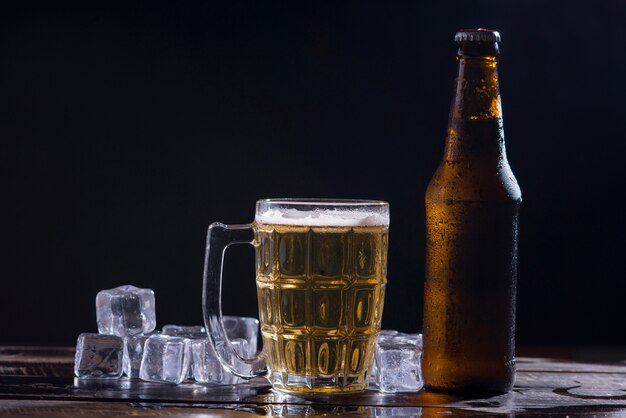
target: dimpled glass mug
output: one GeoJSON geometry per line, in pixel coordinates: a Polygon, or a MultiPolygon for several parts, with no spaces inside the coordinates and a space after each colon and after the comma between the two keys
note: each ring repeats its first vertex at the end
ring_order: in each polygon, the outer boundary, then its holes
{"type": "Polygon", "coordinates": [[[282,391],[302,393],[338,393],[360,391],[367,387],[367,375],[371,367],[375,341],[381,325],[386,279],[389,214],[387,202],[362,200],[292,199],[267,199],[257,201],[255,222],[244,225],[226,225],[213,222],[208,231],[203,292],[203,311],[208,334],[224,367],[243,378],[266,377],[274,388],[282,391]],[[259,356],[249,359],[240,358],[230,344],[223,327],[221,308],[221,277],[224,251],[230,244],[251,243],[256,249],[256,280],[263,349],[259,356]]]}

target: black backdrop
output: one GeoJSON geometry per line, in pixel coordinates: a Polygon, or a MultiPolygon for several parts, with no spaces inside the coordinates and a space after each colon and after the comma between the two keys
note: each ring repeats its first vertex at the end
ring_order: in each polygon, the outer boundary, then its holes
{"type": "MultiPolygon", "coordinates": [[[[624,1],[558,1],[304,2],[17,2],[0,10],[0,84],[3,194],[3,233],[0,343],[73,344],[79,332],[95,330],[94,298],[98,290],[128,283],[156,290],[158,323],[201,323],[200,293],[205,231],[209,222],[242,223],[252,221],[255,199],[267,197],[337,197],[389,200],[392,212],[388,291],[383,326],[413,332],[421,328],[424,245],[424,190],[442,154],[455,68],[453,34],[460,27],[498,28],[502,35],[500,70],[508,154],[524,195],[520,232],[518,308],[519,345],[626,344],[623,218],[626,9],[624,1]]],[[[227,258],[223,308],[230,313],[254,316],[256,309],[252,247],[230,249],[227,258]]]]}

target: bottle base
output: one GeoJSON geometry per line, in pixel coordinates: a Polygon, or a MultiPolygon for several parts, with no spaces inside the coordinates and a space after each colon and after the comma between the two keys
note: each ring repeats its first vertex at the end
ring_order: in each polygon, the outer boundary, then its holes
{"type": "Polygon", "coordinates": [[[424,384],[424,389],[430,392],[443,393],[453,395],[478,396],[492,396],[505,394],[511,391],[514,385],[495,385],[491,384],[487,385],[483,383],[476,383],[476,384],[453,386],[445,386],[424,384]]]}

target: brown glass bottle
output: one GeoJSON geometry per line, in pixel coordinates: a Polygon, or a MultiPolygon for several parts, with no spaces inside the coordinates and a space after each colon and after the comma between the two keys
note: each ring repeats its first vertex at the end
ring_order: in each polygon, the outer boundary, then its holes
{"type": "Polygon", "coordinates": [[[508,392],[513,386],[515,375],[514,347],[518,212],[521,201],[521,192],[506,157],[497,68],[499,34],[493,30],[462,30],[454,37],[459,46],[457,58],[458,66],[455,93],[451,106],[444,156],[425,193],[427,226],[424,319],[424,352],[423,373],[426,387],[433,390],[452,392],[508,392]]]}

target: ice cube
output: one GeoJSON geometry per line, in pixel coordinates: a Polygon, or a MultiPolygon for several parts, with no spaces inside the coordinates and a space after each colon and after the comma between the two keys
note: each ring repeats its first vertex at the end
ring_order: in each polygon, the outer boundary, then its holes
{"type": "Polygon", "coordinates": [[[164,335],[152,335],[145,342],[141,364],[139,377],[143,380],[178,384],[185,380],[188,376],[191,356],[190,345],[190,340],[186,338],[164,335]]]}
{"type": "Polygon", "coordinates": [[[124,337],[123,373],[127,376],[133,378],[139,378],[139,374],[145,342],[152,335],[157,335],[154,333],[149,334],[142,334],[124,337]]]}
{"type": "Polygon", "coordinates": [[[378,339],[389,337],[393,337],[399,335],[397,334],[401,334],[398,331],[394,330],[381,330],[378,334],[378,339]]]}
{"type": "MultiPolygon", "coordinates": [[[[378,389],[377,377],[378,369],[376,362],[375,355],[372,363],[371,370],[369,374],[369,383],[373,388],[378,389]]],[[[400,333],[395,330],[380,330],[377,336],[377,343],[387,338],[396,336],[400,333]]]]}
{"type": "Polygon", "coordinates": [[[141,289],[131,285],[126,285],[115,288],[101,291],[97,294],[96,301],[96,310],[98,329],[101,334],[106,334],[115,335],[123,337],[128,335],[147,334],[154,330],[156,325],[155,306],[155,299],[154,292],[150,289],[141,289]]]}
{"type": "Polygon", "coordinates": [[[398,336],[400,340],[408,343],[413,344],[419,349],[420,353],[423,349],[423,338],[422,334],[418,333],[412,334],[406,334],[402,333],[398,336]]]}
{"type": "Polygon", "coordinates": [[[81,333],[78,338],[76,348],[74,372],[77,377],[82,378],[119,378],[122,373],[123,343],[123,339],[117,336],[92,333],[81,333]]]}
{"type": "MultiPolygon", "coordinates": [[[[203,339],[207,338],[207,334],[204,327],[200,326],[190,326],[176,325],[171,324],[163,326],[162,331],[162,335],[168,335],[181,337],[186,338],[191,340],[196,339],[203,339]]],[[[191,359],[188,374],[188,378],[193,379],[194,374],[193,367],[193,359],[191,359]]]]}
{"type": "Polygon", "coordinates": [[[179,325],[170,324],[163,326],[162,331],[164,335],[197,334],[205,334],[206,332],[204,326],[193,326],[179,325]]]}
{"type": "Polygon", "coordinates": [[[421,370],[422,346],[422,334],[407,334],[399,333],[395,335],[386,334],[378,338],[375,351],[376,375],[375,379],[376,385],[381,392],[389,393],[406,392],[415,392],[420,390],[423,386],[421,370]]]}
{"type": "Polygon", "coordinates": [[[253,357],[257,351],[257,343],[259,327],[259,323],[258,319],[250,317],[223,316],[223,321],[225,330],[228,337],[231,341],[238,338],[248,341],[247,350],[241,357],[248,358],[253,357]]]}
{"type": "MultiPolygon", "coordinates": [[[[194,379],[199,382],[222,384],[233,384],[240,383],[243,379],[237,377],[229,371],[225,370],[220,363],[215,351],[207,338],[202,339],[195,339],[191,341],[193,357],[193,367],[194,379]]],[[[249,352],[248,340],[240,338],[235,338],[230,341],[238,355],[242,357],[249,352]]]]}

